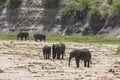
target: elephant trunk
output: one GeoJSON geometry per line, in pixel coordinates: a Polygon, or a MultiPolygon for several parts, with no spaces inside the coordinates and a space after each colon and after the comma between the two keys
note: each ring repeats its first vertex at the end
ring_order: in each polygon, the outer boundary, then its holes
{"type": "Polygon", "coordinates": [[[73,52],[70,52],[69,58],[69,62],[68,66],[70,66],[70,62],[73,57],[75,57],[73,52]]]}

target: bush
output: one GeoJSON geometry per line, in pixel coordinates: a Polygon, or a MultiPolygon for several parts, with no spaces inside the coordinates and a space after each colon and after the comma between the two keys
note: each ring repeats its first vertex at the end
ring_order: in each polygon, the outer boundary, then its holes
{"type": "Polygon", "coordinates": [[[120,0],[119,1],[115,1],[112,6],[114,11],[120,12],[120,0]]]}
{"type": "Polygon", "coordinates": [[[69,3],[71,4],[67,4],[64,8],[62,8],[60,12],[61,16],[61,20],[63,24],[64,23],[66,19],[72,15],[76,7],[76,3],[69,3]]]}
{"type": "Polygon", "coordinates": [[[101,16],[101,13],[99,8],[94,8],[92,9],[88,12],[89,17],[90,16],[101,16]]]}
{"type": "Polygon", "coordinates": [[[54,8],[56,8],[58,5],[59,0],[42,0],[42,5],[43,5],[45,9],[54,8]]]}
{"type": "Polygon", "coordinates": [[[77,3],[78,1],[79,7],[81,10],[81,11],[87,8],[88,8],[88,7],[90,4],[90,0],[76,0],[77,3]]]}
{"type": "Polygon", "coordinates": [[[22,0],[7,0],[6,3],[6,7],[9,11],[10,10],[17,8],[22,2],[22,0]]]}
{"type": "Polygon", "coordinates": [[[113,0],[107,0],[107,2],[110,6],[111,5],[113,4],[113,0]]]}
{"type": "Polygon", "coordinates": [[[119,54],[120,56],[120,45],[117,49],[116,54],[119,54]]]}
{"type": "Polygon", "coordinates": [[[90,29],[88,24],[86,24],[85,26],[84,24],[82,35],[89,35],[89,31],[90,29]]]}

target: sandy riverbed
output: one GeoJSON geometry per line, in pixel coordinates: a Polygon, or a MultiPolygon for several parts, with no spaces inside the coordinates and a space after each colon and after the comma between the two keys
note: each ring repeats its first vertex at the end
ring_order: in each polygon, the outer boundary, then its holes
{"type": "Polygon", "coordinates": [[[43,58],[42,51],[42,47],[45,45],[51,45],[54,43],[44,42],[26,41],[0,41],[0,80],[120,80],[120,57],[119,55],[115,55],[116,47],[117,49],[118,45],[104,44],[94,44],[76,43],[65,43],[67,47],[65,54],[65,58],[62,60],[54,60],[53,62],[52,58],[49,60],[44,60],[43,58]],[[69,52],[76,48],[87,48],[91,51],[92,55],[92,63],[90,66],[90,68],[84,67],[83,61],[80,62],[80,67],[76,69],[76,65],[74,59],[72,59],[70,68],[68,65],[68,62],[69,52]]]}

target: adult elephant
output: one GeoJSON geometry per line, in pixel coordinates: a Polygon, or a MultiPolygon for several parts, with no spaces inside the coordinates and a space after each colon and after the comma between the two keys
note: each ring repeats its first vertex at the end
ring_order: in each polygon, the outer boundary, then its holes
{"type": "Polygon", "coordinates": [[[91,61],[91,54],[89,50],[85,48],[83,49],[76,49],[70,52],[69,59],[69,65],[70,67],[70,62],[72,58],[75,58],[76,64],[77,69],[79,66],[80,59],[81,60],[85,61],[84,62],[84,66],[86,67],[90,67],[89,64],[91,61]]]}
{"type": "Polygon", "coordinates": [[[57,59],[60,59],[61,54],[62,56],[62,60],[64,57],[66,47],[64,43],[59,43],[57,44],[53,44],[52,47],[52,52],[53,58],[54,60],[57,56],[57,59]]]}
{"type": "Polygon", "coordinates": [[[42,40],[46,41],[46,35],[40,34],[35,34],[33,35],[36,42],[38,40],[42,41],[42,40]]]}
{"type": "Polygon", "coordinates": [[[44,59],[50,59],[51,53],[51,47],[46,45],[46,46],[43,47],[43,53],[44,59]]]}
{"type": "Polygon", "coordinates": [[[21,32],[17,34],[17,39],[18,41],[20,37],[21,40],[25,39],[23,40],[27,40],[27,39],[29,35],[29,33],[27,32],[21,32]]]}

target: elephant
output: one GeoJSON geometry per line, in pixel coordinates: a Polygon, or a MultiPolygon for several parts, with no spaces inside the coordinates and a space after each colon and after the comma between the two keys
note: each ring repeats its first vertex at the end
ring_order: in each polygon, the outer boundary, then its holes
{"type": "Polygon", "coordinates": [[[90,67],[89,64],[91,61],[91,53],[88,49],[84,48],[82,49],[74,49],[74,50],[70,52],[69,58],[69,62],[68,66],[70,66],[70,62],[72,58],[75,58],[76,64],[76,68],[80,67],[79,66],[80,59],[81,60],[85,61],[84,62],[84,66],[86,67],[90,67]]]}
{"type": "Polygon", "coordinates": [[[20,37],[22,41],[23,39],[26,40],[27,40],[27,39],[29,35],[29,33],[27,32],[21,32],[17,34],[17,39],[18,41],[20,37]]]}
{"type": "Polygon", "coordinates": [[[51,47],[46,45],[43,47],[43,53],[44,59],[50,59],[51,53],[51,47]]]}
{"type": "Polygon", "coordinates": [[[62,56],[62,60],[64,57],[66,47],[64,43],[59,43],[57,44],[53,44],[52,47],[52,51],[53,59],[55,59],[57,55],[57,59],[60,59],[61,54],[62,56]]]}
{"type": "Polygon", "coordinates": [[[40,34],[35,34],[33,35],[36,42],[38,40],[42,41],[42,40],[46,41],[46,35],[40,34]]]}

